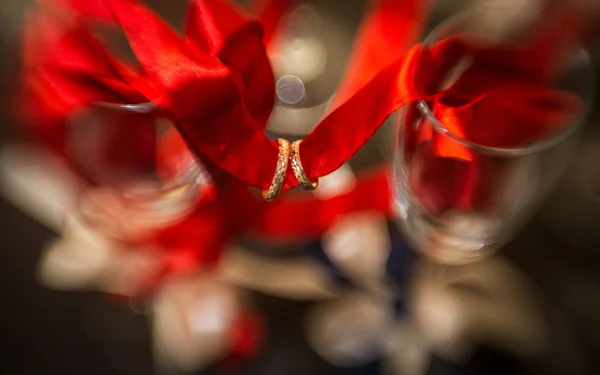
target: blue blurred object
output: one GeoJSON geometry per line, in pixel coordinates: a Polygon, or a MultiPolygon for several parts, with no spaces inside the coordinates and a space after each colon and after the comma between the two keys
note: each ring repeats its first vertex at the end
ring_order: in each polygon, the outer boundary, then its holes
{"type": "MultiPolygon", "coordinates": [[[[403,237],[395,230],[391,230],[390,233],[391,246],[390,253],[387,260],[385,270],[387,277],[395,283],[402,284],[409,275],[414,263],[418,258],[417,253],[411,248],[403,237]]],[[[320,240],[307,245],[307,255],[324,267],[326,271],[335,282],[340,282],[349,285],[353,285],[350,280],[329,258],[324,251],[320,240]]]]}
{"type": "MultiPolygon", "coordinates": [[[[386,264],[385,274],[390,282],[389,287],[392,289],[401,289],[403,288],[415,262],[418,260],[418,255],[392,225],[390,225],[390,235],[391,249],[386,264]]],[[[354,286],[352,280],[341,270],[331,260],[324,251],[320,240],[307,245],[307,255],[317,262],[325,271],[330,278],[332,282],[347,286],[354,286]]],[[[392,307],[396,312],[399,317],[406,313],[406,306],[403,293],[393,293],[397,297],[391,301],[392,307]]]]}
{"type": "MultiPolygon", "coordinates": [[[[412,249],[401,235],[395,231],[391,229],[391,250],[386,265],[386,273],[390,281],[390,287],[401,292],[406,286],[407,280],[414,265],[418,258],[417,253],[412,249]]],[[[406,297],[405,293],[394,293],[395,299],[392,301],[396,316],[400,317],[407,314],[406,297]]]]}
{"type": "Polygon", "coordinates": [[[317,262],[325,271],[327,275],[331,278],[332,282],[341,284],[342,285],[350,286],[353,285],[352,283],[344,274],[329,258],[326,254],[323,249],[322,243],[319,241],[317,241],[307,245],[307,255],[317,262]]]}
{"type": "Polygon", "coordinates": [[[403,284],[413,267],[418,258],[417,254],[400,234],[394,231],[390,234],[391,244],[391,250],[386,265],[386,270],[388,277],[396,283],[403,284]]]}

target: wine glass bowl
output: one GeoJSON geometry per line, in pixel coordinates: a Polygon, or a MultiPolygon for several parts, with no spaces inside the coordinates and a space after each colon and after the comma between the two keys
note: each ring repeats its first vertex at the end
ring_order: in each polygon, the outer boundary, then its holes
{"type": "Polygon", "coordinates": [[[162,226],[185,217],[195,206],[202,192],[202,188],[208,183],[208,175],[177,133],[173,123],[153,103],[129,104],[96,103],[88,107],[79,109],[70,116],[68,124],[66,152],[82,175],[90,182],[89,193],[84,198],[94,195],[96,199],[108,199],[115,204],[106,203],[105,207],[112,207],[115,211],[111,215],[126,216],[131,221],[148,226],[162,226]]]}
{"type": "MultiPolygon", "coordinates": [[[[453,264],[464,264],[489,256],[503,246],[531,217],[561,175],[577,143],[580,128],[591,101],[593,76],[588,55],[575,41],[565,29],[560,36],[569,42],[569,53],[564,55],[556,66],[557,74],[551,86],[574,95],[583,103],[582,109],[558,130],[522,144],[495,146],[473,141],[444,121],[443,115],[433,102],[421,100],[410,103],[392,116],[399,131],[394,159],[395,187],[395,200],[400,226],[414,248],[439,262],[453,264]],[[470,155],[466,159],[455,156],[440,156],[439,146],[434,139],[442,139],[470,155]],[[431,137],[422,136],[425,128],[431,133],[431,137]],[[409,146],[407,139],[413,140],[409,146]]],[[[479,15],[476,10],[454,17],[434,31],[424,44],[431,45],[445,38],[458,36],[482,43],[497,43],[480,36],[473,20],[479,15]]],[[[485,126],[487,121],[496,120],[475,114],[468,120],[479,126],[485,126]]],[[[503,58],[511,58],[510,53],[520,53],[515,46],[513,51],[508,47],[503,58]]],[[[458,78],[453,81],[442,87],[450,87],[458,78]]],[[[489,131],[494,135],[500,131],[489,131]]],[[[514,124],[500,124],[507,127],[514,124]]]]}

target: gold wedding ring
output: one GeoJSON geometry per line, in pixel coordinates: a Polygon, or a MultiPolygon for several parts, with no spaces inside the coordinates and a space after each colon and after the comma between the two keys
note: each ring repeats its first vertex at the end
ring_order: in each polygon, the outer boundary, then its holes
{"type": "Polygon", "coordinates": [[[263,190],[262,195],[265,200],[270,201],[274,200],[280,193],[282,188],[290,157],[290,150],[289,143],[286,139],[278,138],[279,149],[278,158],[274,175],[270,186],[268,190],[263,190]]]}
{"type": "Polygon", "coordinates": [[[299,140],[292,143],[291,150],[291,156],[290,154],[292,168],[295,176],[301,187],[306,190],[315,190],[319,185],[319,178],[315,181],[310,181],[306,175],[300,159],[300,145],[302,141],[299,140]]]}

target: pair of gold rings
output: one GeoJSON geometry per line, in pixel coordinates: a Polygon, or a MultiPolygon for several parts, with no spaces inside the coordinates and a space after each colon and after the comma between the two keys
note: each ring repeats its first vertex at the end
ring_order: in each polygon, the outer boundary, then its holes
{"type": "Polygon", "coordinates": [[[274,200],[279,194],[283,186],[286,173],[290,159],[293,172],[301,187],[306,190],[315,190],[319,184],[319,180],[314,181],[310,181],[306,175],[300,159],[300,145],[302,141],[300,140],[294,142],[290,145],[287,140],[280,138],[278,139],[279,149],[278,159],[275,171],[270,187],[262,193],[263,198],[268,201],[274,200]]]}

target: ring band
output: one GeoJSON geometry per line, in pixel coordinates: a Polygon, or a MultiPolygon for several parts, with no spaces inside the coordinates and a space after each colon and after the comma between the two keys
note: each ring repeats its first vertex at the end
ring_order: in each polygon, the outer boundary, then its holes
{"type": "Polygon", "coordinates": [[[293,142],[291,149],[291,163],[294,174],[301,187],[306,190],[315,190],[319,185],[319,178],[315,181],[310,181],[306,175],[303,168],[300,157],[300,146],[301,140],[293,142]]]}
{"type": "Polygon", "coordinates": [[[290,158],[290,150],[289,143],[286,139],[278,138],[279,149],[278,158],[274,175],[270,186],[268,190],[263,190],[262,196],[265,200],[270,201],[274,200],[278,196],[281,191],[283,185],[286,172],[288,167],[288,163],[290,158]]]}

